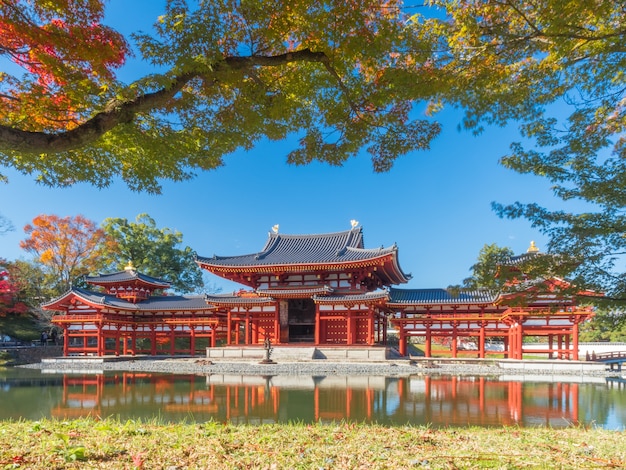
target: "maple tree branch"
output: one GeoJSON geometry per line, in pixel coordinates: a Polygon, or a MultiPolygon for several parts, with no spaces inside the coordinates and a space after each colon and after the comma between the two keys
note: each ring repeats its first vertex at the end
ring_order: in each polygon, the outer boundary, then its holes
{"type": "MultiPolygon", "coordinates": [[[[57,132],[27,131],[0,124],[0,150],[30,153],[57,153],[77,149],[93,142],[119,125],[132,122],[137,114],[151,111],[163,106],[177,94],[192,79],[200,77],[205,78],[227,68],[234,70],[251,70],[256,67],[274,67],[296,62],[321,62],[338,82],[338,86],[344,93],[348,91],[336,72],[329,63],[328,56],[324,53],[304,49],[272,56],[263,56],[227,57],[213,65],[208,71],[197,71],[185,73],[174,77],[168,86],[150,93],[146,93],[129,100],[110,100],[101,111],[71,130],[57,132]]],[[[350,103],[351,108],[355,109],[354,105],[350,103]]]]}

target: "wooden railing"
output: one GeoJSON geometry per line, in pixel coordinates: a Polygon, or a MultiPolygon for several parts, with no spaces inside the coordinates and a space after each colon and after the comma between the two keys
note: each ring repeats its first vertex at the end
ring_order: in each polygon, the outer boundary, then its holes
{"type": "Polygon", "coordinates": [[[601,362],[608,361],[615,359],[615,360],[622,359],[626,359],[626,351],[611,351],[613,352],[602,353],[598,353],[592,352],[591,354],[587,353],[587,360],[593,361],[597,361],[601,362]]]}

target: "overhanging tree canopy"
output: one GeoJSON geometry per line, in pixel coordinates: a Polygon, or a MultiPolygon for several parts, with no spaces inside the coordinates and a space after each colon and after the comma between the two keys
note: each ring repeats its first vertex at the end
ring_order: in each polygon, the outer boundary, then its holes
{"type": "Polygon", "coordinates": [[[420,67],[430,56],[431,44],[428,35],[415,34],[413,22],[397,1],[350,0],[345,2],[200,0],[190,5],[181,0],[168,0],[166,10],[155,24],[156,34],[133,35],[143,61],[160,71],[128,84],[115,80],[111,71],[122,63],[128,49],[122,37],[102,25],[102,1],[80,2],[55,2],[6,0],[0,3],[0,27],[8,33],[1,53],[27,69],[23,78],[2,74],[0,102],[0,163],[34,175],[45,184],[63,186],[84,180],[104,187],[119,174],[133,189],[159,192],[159,179],[185,180],[199,170],[220,167],[224,156],[238,149],[249,149],[262,138],[281,140],[291,135],[299,138],[297,146],[286,158],[293,164],[306,164],[317,159],[337,166],[363,149],[370,151],[375,171],[387,171],[397,156],[426,147],[439,130],[438,123],[409,116],[415,99],[434,86],[431,70],[420,67]],[[66,46],[71,42],[77,44],[73,54],[66,46]]]}
{"type": "Polygon", "coordinates": [[[552,183],[555,196],[574,205],[561,204],[555,211],[534,203],[494,204],[496,212],[505,217],[525,217],[537,228],[551,237],[548,248],[558,266],[547,267],[568,276],[578,288],[601,291],[622,304],[626,298],[626,270],[623,263],[626,250],[626,73],[626,9],[623,2],[595,0],[538,0],[446,1],[434,2],[445,11],[445,20],[437,21],[440,46],[435,67],[450,79],[439,98],[442,102],[453,103],[466,109],[465,126],[479,133],[484,124],[518,123],[525,142],[512,143],[510,154],[502,159],[503,165],[521,173],[530,173],[546,178],[552,183]]]}
{"type": "Polygon", "coordinates": [[[238,149],[249,149],[260,140],[298,136],[297,147],[288,154],[288,161],[299,165],[319,160],[338,165],[365,148],[371,152],[375,170],[388,170],[397,156],[427,147],[440,128],[431,119],[413,119],[416,104],[430,102],[431,112],[448,103],[465,109],[464,125],[479,133],[483,125],[519,122],[522,136],[533,142],[530,149],[516,142],[502,164],[518,172],[539,174],[553,182],[557,197],[591,203],[592,210],[578,213],[548,210],[535,204],[495,205],[502,216],[525,217],[551,237],[549,251],[572,257],[576,285],[605,291],[613,298],[626,300],[626,275],[621,258],[626,251],[625,129],[626,123],[626,10],[620,2],[599,0],[435,0],[425,5],[362,0],[334,1],[198,1],[189,5],[181,0],[170,0],[156,23],[156,35],[138,34],[132,37],[145,63],[157,71],[128,85],[114,79],[113,70],[123,63],[129,47],[120,35],[102,25],[102,1],[4,0],[0,2],[1,54],[26,68],[25,77],[0,74],[0,165],[31,173],[46,184],[62,186],[84,180],[103,187],[119,175],[134,189],[159,192],[161,179],[183,180],[200,170],[220,167],[223,157],[238,149]]]}

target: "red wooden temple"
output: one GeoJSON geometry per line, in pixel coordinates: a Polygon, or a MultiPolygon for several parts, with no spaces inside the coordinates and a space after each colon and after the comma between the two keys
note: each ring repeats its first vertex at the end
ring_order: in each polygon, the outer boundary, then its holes
{"type": "Polygon", "coordinates": [[[388,292],[382,288],[395,284],[405,283],[411,278],[399,267],[397,247],[366,249],[363,242],[363,233],[359,227],[347,231],[317,235],[285,235],[273,232],[260,252],[242,256],[228,257],[197,258],[197,263],[204,269],[219,276],[242,284],[252,289],[228,295],[211,295],[206,298],[226,320],[226,345],[242,345],[262,344],[267,337],[274,345],[305,343],[317,345],[372,345],[386,341],[387,312],[386,307],[388,292]]]}
{"type": "Polygon", "coordinates": [[[75,354],[108,355],[131,354],[193,354],[204,351],[207,346],[215,345],[218,321],[203,296],[185,296],[163,295],[162,291],[170,287],[168,282],[138,273],[130,263],[124,271],[85,278],[88,284],[100,287],[101,291],[73,288],[60,297],[45,304],[41,308],[63,312],[54,316],[51,321],[63,329],[63,351],[65,356],[75,354]]]}
{"type": "MultiPolygon", "coordinates": [[[[539,291],[536,282],[527,288],[520,282],[515,294],[482,290],[436,289],[402,289],[393,286],[408,282],[411,277],[399,267],[397,246],[369,249],[364,246],[362,229],[354,224],[350,230],[316,235],[287,235],[272,231],[261,251],[247,255],[200,257],[195,260],[201,268],[246,287],[234,293],[191,297],[154,295],[170,286],[166,282],[137,273],[132,267],[123,272],[89,277],[87,282],[105,291],[97,292],[74,288],[63,296],[44,305],[45,309],[64,312],[53,317],[53,322],[64,328],[64,354],[194,354],[204,347],[215,347],[217,339],[225,346],[261,346],[268,339],[273,346],[290,345],[341,346],[346,347],[383,345],[387,343],[388,324],[398,331],[400,353],[407,357],[409,339],[419,337],[427,357],[433,356],[433,341],[448,344],[453,358],[466,353],[483,358],[494,352],[516,360],[535,350],[523,341],[526,336],[546,337],[549,347],[540,351],[556,358],[578,359],[578,325],[594,314],[590,307],[579,307],[577,297],[557,294],[564,281],[554,279],[544,280],[539,291]],[[501,348],[490,348],[495,339],[501,348]]],[[[535,248],[521,257],[537,255],[535,248]]]]}

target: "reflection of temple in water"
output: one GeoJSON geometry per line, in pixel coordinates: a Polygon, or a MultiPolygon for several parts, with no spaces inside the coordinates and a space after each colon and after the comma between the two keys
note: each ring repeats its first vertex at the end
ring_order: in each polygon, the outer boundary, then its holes
{"type": "Polygon", "coordinates": [[[241,423],[255,423],[297,421],[303,422],[362,421],[386,423],[443,426],[467,426],[536,425],[560,427],[579,422],[579,383],[505,381],[484,377],[458,377],[308,376],[174,375],[119,373],[111,375],[64,376],[62,400],[50,413],[57,418],[72,418],[80,416],[129,416],[150,418],[156,416],[167,421],[188,418],[200,421],[213,420],[241,423]]]}

